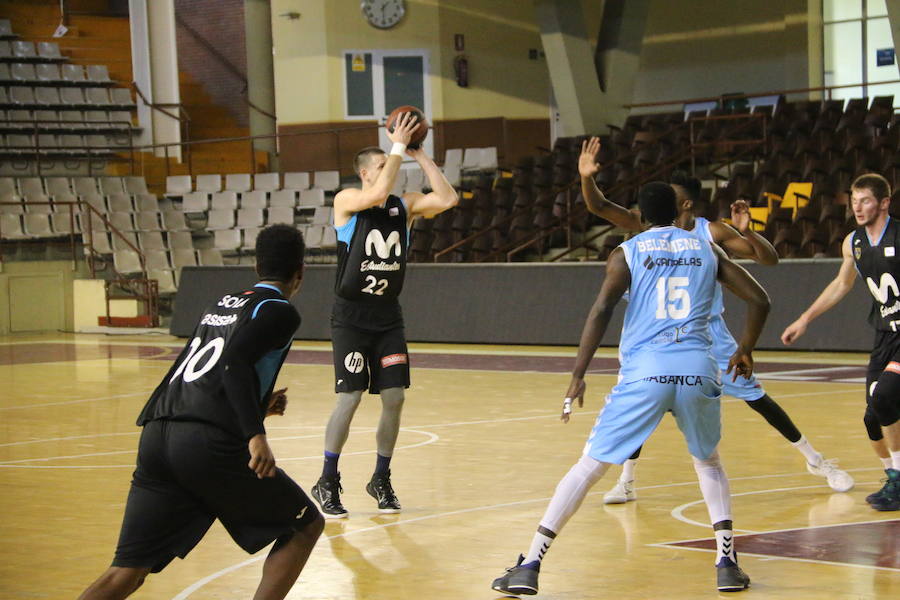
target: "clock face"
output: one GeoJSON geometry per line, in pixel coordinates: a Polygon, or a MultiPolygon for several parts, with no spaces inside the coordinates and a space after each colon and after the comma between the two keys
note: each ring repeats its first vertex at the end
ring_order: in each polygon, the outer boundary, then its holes
{"type": "Polygon", "coordinates": [[[402,19],[405,14],[405,0],[362,0],[361,5],[361,9],[363,14],[367,20],[372,26],[382,29],[387,29],[393,27],[402,19]]]}

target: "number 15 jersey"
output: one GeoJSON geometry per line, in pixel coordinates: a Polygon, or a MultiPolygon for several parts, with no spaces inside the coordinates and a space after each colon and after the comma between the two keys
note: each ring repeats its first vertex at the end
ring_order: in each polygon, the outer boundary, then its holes
{"type": "Polygon", "coordinates": [[[261,283],[248,290],[224,296],[205,310],[189,341],[148,401],[137,421],[138,426],[158,419],[207,422],[246,440],[265,431],[263,424],[269,398],[277,375],[290,348],[293,335],[300,323],[300,315],[275,286],[261,283]]]}
{"type": "Polygon", "coordinates": [[[621,244],[631,276],[629,300],[620,341],[620,383],[627,383],[650,377],[692,375],[718,379],[718,368],[711,354],[709,322],[714,307],[718,265],[717,257],[707,241],[674,226],[652,228],[621,244]]]}

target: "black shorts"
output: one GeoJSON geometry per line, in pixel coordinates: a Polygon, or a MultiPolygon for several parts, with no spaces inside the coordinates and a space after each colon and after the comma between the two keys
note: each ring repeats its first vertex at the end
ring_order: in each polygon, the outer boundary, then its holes
{"type": "Polygon", "coordinates": [[[409,360],[404,328],[402,326],[382,331],[370,331],[338,323],[332,323],[332,337],[336,392],[350,392],[368,389],[373,395],[384,389],[398,387],[408,388],[410,383],[409,360]]]}
{"type": "Polygon", "coordinates": [[[893,363],[898,363],[890,368],[892,372],[900,374],[900,333],[888,331],[876,331],[875,339],[867,368],[866,389],[866,395],[867,403],[871,403],[871,393],[873,389],[873,383],[877,381],[883,372],[893,363]]]}
{"type": "Polygon", "coordinates": [[[215,519],[219,519],[237,544],[248,553],[255,553],[280,537],[303,529],[319,517],[319,511],[298,485],[278,468],[276,477],[259,479],[248,466],[250,457],[246,442],[219,428],[203,423],[156,420],[145,425],[140,439],[136,468],[129,493],[113,566],[149,568],[158,573],[176,556],[184,558],[202,538],[215,519]]]}

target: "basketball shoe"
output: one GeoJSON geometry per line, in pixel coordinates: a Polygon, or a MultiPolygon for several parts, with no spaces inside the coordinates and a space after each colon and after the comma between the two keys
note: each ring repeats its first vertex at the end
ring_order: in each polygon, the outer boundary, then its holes
{"type": "Polygon", "coordinates": [[[834,491],[841,492],[846,492],[853,488],[855,483],[853,477],[846,472],[838,468],[836,459],[823,459],[818,466],[807,462],[807,470],[814,475],[826,478],[828,484],[834,491]]]}
{"type": "Polygon", "coordinates": [[[750,584],[750,579],[734,561],[727,557],[722,557],[716,566],[717,572],[717,589],[721,592],[735,592],[745,590],[750,584]]]}
{"type": "Polygon", "coordinates": [[[885,485],[880,492],[880,496],[872,500],[870,504],[875,510],[882,511],[895,511],[900,510],[900,470],[894,469],[886,469],[887,479],[885,485]]]}
{"type": "Polygon", "coordinates": [[[603,501],[604,504],[622,504],[627,502],[636,500],[636,493],[634,489],[634,481],[625,481],[618,479],[614,487],[604,494],[603,501]]]}
{"type": "Polygon", "coordinates": [[[401,506],[397,497],[392,487],[390,477],[390,470],[383,473],[375,473],[366,486],[366,490],[368,494],[377,500],[379,512],[384,513],[397,513],[401,512],[401,506]]]}
{"type": "Polygon", "coordinates": [[[348,517],[348,512],[341,503],[340,495],[343,491],[340,481],[340,473],[336,474],[338,475],[327,477],[323,475],[311,489],[312,496],[319,504],[325,519],[336,519],[348,517]]]}
{"type": "Polygon", "coordinates": [[[517,561],[516,566],[508,568],[505,574],[499,578],[495,579],[492,585],[492,589],[505,594],[516,595],[535,595],[538,591],[538,581],[540,566],[540,562],[536,561],[523,566],[524,556],[520,554],[517,561]]]}

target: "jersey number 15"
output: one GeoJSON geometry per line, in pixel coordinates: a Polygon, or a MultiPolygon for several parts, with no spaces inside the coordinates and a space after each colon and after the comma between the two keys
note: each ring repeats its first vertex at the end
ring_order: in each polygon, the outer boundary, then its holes
{"type": "Polygon", "coordinates": [[[690,314],[691,302],[689,292],[686,288],[689,284],[689,279],[685,277],[659,277],[656,284],[657,294],[657,302],[656,319],[684,319],[690,314]]]}

